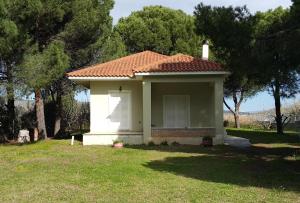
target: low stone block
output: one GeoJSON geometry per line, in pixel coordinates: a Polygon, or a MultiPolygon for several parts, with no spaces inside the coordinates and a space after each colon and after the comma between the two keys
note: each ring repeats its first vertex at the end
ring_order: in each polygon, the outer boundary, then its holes
{"type": "Polygon", "coordinates": [[[18,143],[28,143],[30,142],[30,138],[29,131],[27,130],[20,130],[18,136],[18,143]]]}

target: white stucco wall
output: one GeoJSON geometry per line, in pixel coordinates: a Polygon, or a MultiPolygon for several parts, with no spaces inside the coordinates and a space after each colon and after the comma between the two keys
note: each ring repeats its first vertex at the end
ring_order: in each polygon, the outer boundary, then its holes
{"type": "Polygon", "coordinates": [[[131,91],[131,110],[132,108],[131,117],[131,127],[130,131],[141,132],[143,127],[142,120],[142,82],[140,81],[92,81],[90,84],[90,132],[93,133],[118,132],[118,130],[110,128],[109,109],[109,103],[108,105],[109,97],[109,91],[119,91],[121,86],[122,91],[131,91]]]}

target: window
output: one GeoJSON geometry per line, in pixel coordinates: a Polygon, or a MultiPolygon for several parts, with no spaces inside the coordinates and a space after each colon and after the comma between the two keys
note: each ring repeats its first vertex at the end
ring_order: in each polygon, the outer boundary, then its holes
{"type": "Polygon", "coordinates": [[[128,91],[121,91],[123,92],[115,91],[109,91],[109,121],[110,119],[109,126],[110,124],[109,129],[114,130],[130,130],[131,128],[131,93],[128,91]]]}
{"type": "Polygon", "coordinates": [[[164,125],[165,128],[184,128],[189,127],[190,101],[190,99],[188,95],[165,95],[163,98],[164,125]]]}

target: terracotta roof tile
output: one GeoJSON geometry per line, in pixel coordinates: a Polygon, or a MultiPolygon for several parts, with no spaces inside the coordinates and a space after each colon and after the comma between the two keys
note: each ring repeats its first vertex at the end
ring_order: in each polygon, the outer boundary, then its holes
{"type": "Polygon", "coordinates": [[[164,59],[169,57],[164,55],[149,51],[145,51],[140,53],[139,53],[120,58],[115,60],[100,64],[98,64],[78,70],[68,73],[67,76],[72,77],[130,77],[134,76],[133,69],[164,59]]]}
{"type": "Polygon", "coordinates": [[[187,55],[179,54],[172,56],[168,56],[162,55],[154,52],[148,51],[135,54],[111,61],[106,63],[98,64],[68,73],[67,76],[70,77],[133,77],[135,73],[160,72],[189,72],[224,71],[224,69],[217,63],[211,61],[195,58],[187,55]]]}
{"type": "Polygon", "coordinates": [[[199,72],[210,71],[208,72],[215,71],[224,71],[224,69],[217,63],[211,61],[205,60],[182,54],[176,54],[178,55],[171,56],[165,59],[134,69],[134,72],[140,73],[143,72],[143,73],[148,72],[199,72]]]}

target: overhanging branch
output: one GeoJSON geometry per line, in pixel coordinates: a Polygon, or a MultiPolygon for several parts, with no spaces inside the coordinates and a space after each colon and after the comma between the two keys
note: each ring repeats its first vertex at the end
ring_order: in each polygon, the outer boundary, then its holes
{"type": "Polygon", "coordinates": [[[232,109],[227,103],[225,100],[225,98],[223,98],[223,101],[226,107],[234,114],[236,113],[232,110],[232,109]]]}

